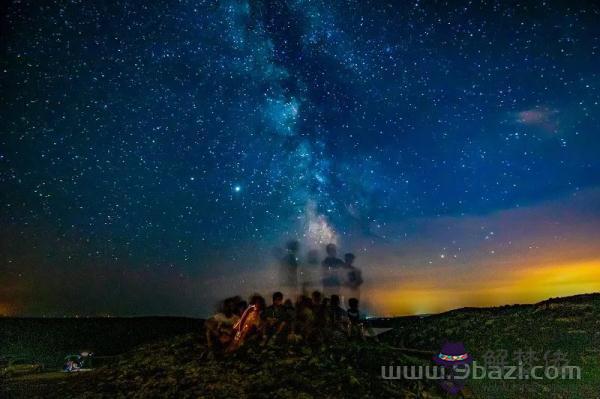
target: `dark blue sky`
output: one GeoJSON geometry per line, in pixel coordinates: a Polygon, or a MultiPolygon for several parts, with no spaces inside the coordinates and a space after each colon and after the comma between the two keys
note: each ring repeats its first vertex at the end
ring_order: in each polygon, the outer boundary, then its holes
{"type": "MultiPolygon", "coordinates": [[[[266,250],[295,235],[310,247],[332,237],[342,244],[367,240],[372,246],[400,239],[385,227],[418,218],[478,216],[559,198],[597,187],[600,182],[599,98],[600,7],[592,2],[468,2],[290,1],[235,1],[87,2],[16,2],[9,4],[2,21],[0,179],[2,244],[0,272],[10,276],[10,287],[0,298],[9,304],[16,295],[23,312],[62,311],[52,300],[74,280],[146,268],[161,274],[230,276],[252,264],[260,270],[254,249],[266,250]],[[63,274],[42,299],[49,307],[31,308],[29,292],[44,286],[44,278],[63,274]]],[[[92,313],[111,307],[94,302],[82,311],[92,313]]],[[[118,294],[128,296],[127,282],[118,294]]]]}

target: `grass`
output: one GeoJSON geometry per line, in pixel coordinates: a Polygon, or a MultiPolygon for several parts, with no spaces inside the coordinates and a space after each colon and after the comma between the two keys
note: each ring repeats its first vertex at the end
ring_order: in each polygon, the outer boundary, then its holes
{"type": "Polygon", "coordinates": [[[431,364],[430,355],[410,355],[392,348],[411,348],[437,353],[445,341],[462,341],[475,360],[482,366],[488,351],[506,350],[509,355],[506,364],[515,364],[513,357],[516,351],[535,351],[539,357],[532,363],[544,366],[544,352],[559,350],[567,355],[569,365],[581,367],[583,377],[579,380],[469,380],[462,397],[515,399],[520,398],[600,399],[600,294],[550,300],[534,305],[522,305],[480,309],[461,309],[433,316],[396,318],[385,322],[395,329],[380,337],[381,343],[350,343],[320,347],[295,347],[288,351],[259,348],[249,345],[233,356],[212,358],[199,356],[206,349],[202,343],[201,322],[193,319],[114,319],[109,322],[99,319],[53,320],[49,321],[12,319],[0,321],[10,327],[8,332],[0,327],[1,341],[1,350],[8,348],[21,355],[24,351],[33,355],[41,353],[60,360],[68,352],[88,348],[108,354],[129,351],[114,361],[114,365],[93,372],[77,374],[50,373],[21,377],[12,381],[9,393],[15,397],[59,397],[70,396],[109,397],[138,394],[202,397],[280,397],[284,398],[339,397],[399,397],[440,398],[445,396],[433,382],[384,381],[380,376],[380,366],[385,365],[431,364]],[[38,342],[35,337],[39,331],[44,332],[38,342]]]}
{"type": "Polygon", "coordinates": [[[196,331],[200,331],[202,327],[202,320],[186,318],[164,317],[109,318],[0,318],[0,357],[22,357],[34,362],[41,362],[48,368],[61,368],[65,355],[76,354],[83,350],[90,350],[99,356],[111,356],[123,353],[138,345],[156,340],[196,331]]]}

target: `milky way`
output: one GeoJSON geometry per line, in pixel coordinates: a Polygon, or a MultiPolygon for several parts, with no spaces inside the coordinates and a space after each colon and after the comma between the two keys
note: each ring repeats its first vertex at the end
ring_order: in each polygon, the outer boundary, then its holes
{"type": "MultiPolygon", "coordinates": [[[[36,314],[161,312],[191,314],[207,307],[195,296],[202,285],[216,278],[233,292],[247,282],[237,274],[264,269],[273,247],[294,236],[308,249],[332,241],[361,254],[428,238],[402,226],[411,219],[483,217],[496,212],[539,204],[589,191],[600,185],[599,98],[600,8],[591,2],[572,6],[570,2],[478,3],[347,1],[181,1],[153,2],[15,2],[8,6],[2,22],[0,180],[1,186],[1,271],[10,283],[0,290],[0,304],[11,311],[36,314]],[[88,283],[95,297],[79,306],[73,305],[88,283]],[[176,293],[182,285],[185,298],[179,302],[176,293]],[[145,281],[162,294],[153,294],[145,281]]],[[[436,252],[456,252],[462,237],[435,242],[436,252]]],[[[428,252],[416,263],[446,258],[428,252]]],[[[395,268],[389,262],[376,273],[395,268]]],[[[593,208],[591,218],[599,218],[600,210],[593,208]]]]}

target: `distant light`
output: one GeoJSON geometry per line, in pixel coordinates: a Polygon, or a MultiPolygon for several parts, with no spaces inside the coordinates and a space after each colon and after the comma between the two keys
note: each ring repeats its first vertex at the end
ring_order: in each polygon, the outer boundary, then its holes
{"type": "Polygon", "coordinates": [[[234,187],[234,191],[236,192],[240,192],[241,190],[241,186],[237,185],[234,187]]]}

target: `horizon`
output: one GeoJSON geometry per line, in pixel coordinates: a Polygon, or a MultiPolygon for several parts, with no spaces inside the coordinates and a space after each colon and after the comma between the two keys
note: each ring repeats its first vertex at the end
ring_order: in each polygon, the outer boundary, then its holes
{"type": "MultiPolygon", "coordinates": [[[[386,315],[382,316],[374,315],[366,315],[367,319],[376,319],[414,317],[424,317],[440,315],[450,312],[464,310],[498,309],[507,307],[530,306],[538,305],[542,303],[555,301],[566,300],[582,297],[593,296],[600,296],[600,291],[571,295],[567,296],[551,297],[538,302],[528,303],[510,303],[502,305],[476,307],[471,306],[455,308],[437,313],[410,314],[402,315],[386,315]]],[[[4,318],[27,319],[71,319],[120,318],[186,318],[198,320],[206,320],[206,317],[197,317],[181,315],[154,315],[150,314],[146,315],[80,315],[48,316],[13,316],[0,314],[0,317],[4,318]]]]}
{"type": "MultiPolygon", "coordinates": [[[[400,314],[394,315],[365,315],[365,319],[378,319],[414,317],[426,317],[440,315],[451,312],[465,310],[471,310],[500,309],[508,307],[531,306],[535,306],[547,302],[570,300],[576,298],[600,296],[600,291],[596,292],[589,292],[565,296],[551,297],[536,302],[524,303],[508,303],[500,305],[480,306],[468,306],[453,308],[435,313],[400,314]]],[[[60,316],[56,315],[14,315],[0,314],[0,318],[25,319],[108,319],[131,318],[184,318],[196,320],[205,320],[213,315],[209,314],[203,317],[188,315],[150,314],[118,315],[64,315],[60,316]]]]}

